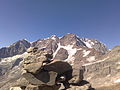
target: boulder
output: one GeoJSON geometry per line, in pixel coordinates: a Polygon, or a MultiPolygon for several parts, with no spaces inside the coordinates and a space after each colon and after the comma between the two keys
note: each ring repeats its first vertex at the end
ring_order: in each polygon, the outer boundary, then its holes
{"type": "Polygon", "coordinates": [[[25,73],[24,72],[23,77],[27,79],[26,80],[32,84],[37,85],[41,85],[39,86],[45,85],[49,85],[50,86],[55,85],[56,77],[57,77],[57,73],[52,71],[50,72],[46,72],[48,71],[44,72],[46,71],[42,72],[39,72],[41,73],[34,75],[30,73],[25,73]]]}
{"type": "Polygon", "coordinates": [[[44,65],[43,69],[49,71],[53,71],[57,73],[58,74],[56,80],[57,83],[63,83],[63,84],[65,88],[65,89],[69,87],[69,82],[68,82],[72,77],[72,67],[69,63],[59,60],[53,60],[52,62],[45,65],[44,65]],[[62,77],[63,77],[63,78],[62,79],[62,77]]]}
{"type": "Polygon", "coordinates": [[[44,64],[44,68],[43,66],[44,70],[53,71],[59,73],[57,74],[62,74],[68,71],[72,70],[72,66],[68,63],[60,60],[53,60],[52,62],[45,65],[44,64]]]}
{"type": "Polygon", "coordinates": [[[52,55],[48,54],[47,51],[42,50],[38,50],[38,48],[36,47],[32,47],[28,49],[28,53],[29,53],[25,58],[23,64],[23,69],[26,70],[26,71],[34,74],[38,73],[41,69],[43,65],[43,63],[47,63],[51,61],[48,59],[52,57],[52,55]]]}
{"type": "Polygon", "coordinates": [[[84,76],[84,69],[85,68],[81,67],[76,69],[74,67],[72,75],[73,78],[68,82],[70,83],[79,84],[84,78],[83,74],[84,76]]]}
{"type": "Polygon", "coordinates": [[[42,62],[37,62],[39,63],[32,63],[24,66],[24,70],[28,71],[26,72],[34,73],[38,73],[39,72],[41,67],[42,67],[42,62]]]}

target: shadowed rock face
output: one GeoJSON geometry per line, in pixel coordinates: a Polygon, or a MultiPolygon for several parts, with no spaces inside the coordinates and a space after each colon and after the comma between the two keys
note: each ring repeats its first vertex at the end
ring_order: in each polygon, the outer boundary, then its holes
{"type": "Polygon", "coordinates": [[[20,54],[24,53],[30,46],[30,43],[28,41],[24,40],[19,40],[19,41],[13,44],[8,47],[4,47],[0,49],[0,58],[4,58],[9,57],[20,54]]]}

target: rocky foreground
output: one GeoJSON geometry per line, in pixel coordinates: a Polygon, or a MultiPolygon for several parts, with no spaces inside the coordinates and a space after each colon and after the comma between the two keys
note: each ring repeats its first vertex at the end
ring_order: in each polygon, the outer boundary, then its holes
{"type": "Polygon", "coordinates": [[[60,60],[55,60],[57,59],[52,60],[52,54],[47,52],[48,51],[44,49],[40,49],[40,50],[36,47],[32,47],[28,49],[28,54],[24,59],[22,67],[22,72],[21,76],[11,88],[10,86],[10,90],[17,90],[18,87],[21,90],[57,90],[62,89],[62,88],[66,90],[85,89],[91,89],[91,85],[88,83],[83,83],[86,81],[83,81],[83,72],[84,72],[83,68],[81,68],[77,71],[73,70],[72,66],[68,63],[64,61],[60,60]]]}

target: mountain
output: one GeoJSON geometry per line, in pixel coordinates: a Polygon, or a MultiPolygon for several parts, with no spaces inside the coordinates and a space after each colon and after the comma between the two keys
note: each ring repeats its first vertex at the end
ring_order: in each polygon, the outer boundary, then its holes
{"type": "MultiPolygon", "coordinates": [[[[0,81],[1,79],[0,86],[0,90],[2,90],[9,87],[9,86],[13,84],[9,83],[11,82],[18,79],[20,76],[22,72],[21,73],[21,68],[24,57],[27,55],[26,50],[30,47],[38,47],[38,49],[42,49],[42,48],[46,49],[49,53],[53,54],[53,60],[56,59],[64,60],[65,61],[69,63],[70,63],[71,66],[78,71],[80,66],[84,66],[85,70],[88,66],[91,67],[87,69],[91,69],[93,67],[88,65],[91,63],[93,63],[93,64],[97,62],[102,61],[102,57],[104,58],[109,52],[106,46],[101,42],[95,39],[84,38],[80,38],[80,37],[74,34],[67,34],[62,37],[58,37],[55,35],[51,35],[53,36],[44,39],[40,39],[31,43],[25,40],[20,40],[17,42],[13,44],[8,47],[1,48],[0,51],[0,59],[1,57],[0,66],[0,81]]],[[[90,77],[86,75],[85,76],[86,80],[88,80],[89,81],[87,77],[90,77]]],[[[86,73],[90,73],[89,71],[85,71],[85,74],[86,73]]],[[[90,80],[91,82],[93,81],[91,80],[90,80]]],[[[102,67],[101,65],[100,67],[102,67]]]]}
{"type": "Polygon", "coordinates": [[[70,63],[74,67],[83,65],[83,64],[95,62],[103,55],[107,53],[108,51],[107,47],[102,43],[99,41],[95,39],[81,38],[74,34],[67,34],[62,37],[58,37],[55,35],[51,35],[53,36],[44,39],[40,39],[31,43],[25,40],[20,40],[14,43],[8,47],[4,47],[0,49],[0,56],[1,60],[0,65],[0,74],[2,75],[14,68],[16,66],[20,66],[19,65],[20,61],[22,61],[24,54],[26,51],[30,46],[34,47],[38,47],[40,49],[45,48],[48,52],[53,54],[53,59],[58,59],[66,61],[70,63]],[[16,64],[15,62],[19,62],[17,65],[16,64]]]}
{"type": "Polygon", "coordinates": [[[30,46],[31,44],[27,41],[23,39],[24,40],[20,40],[7,47],[4,47],[0,49],[0,58],[12,57],[12,56],[24,53],[30,46]]]}
{"type": "Polygon", "coordinates": [[[40,39],[32,43],[32,46],[38,47],[39,49],[43,48],[47,48],[45,49],[47,50],[51,53],[53,53],[53,59],[59,59],[67,61],[72,64],[73,64],[74,61],[76,61],[81,63],[85,63],[92,62],[96,61],[97,58],[104,54],[108,52],[108,50],[106,46],[102,43],[97,40],[93,39],[83,38],[81,38],[74,34],[68,34],[60,38],[54,35],[48,38],[44,39],[40,39]]]}
{"type": "Polygon", "coordinates": [[[99,59],[99,60],[93,63],[84,64],[85,71],[84,76],[85,80],[89,81],[90,83],[91,81],[92,86],[98,89],[95,90],[118,90],[120,89],[119,85],[120,87],[120,46],[117,46],[111,50],[106,54],[104,55],[100,58],[99,59]]]}
{"type": "MultiPolygon", "coordinates": [[[[20,40],[7,47],[4,47],[0,49],[0,58],[4,58],[9,57],[20,54],[24,53],[30,46],[35,46],[40,48],[38,49],[45,48],[52,53],[54,53],[54,57],[57,53],[58,51],[58,54],[61,50],[61,48],[63,48],[62,51],[70,48],[73,49],[71,48],[75,48],[79,50],[80,50],[80,48],[93,49],[98,52],[103,54],[107,53],[108,50],[106,46],[102,43],[97,40],[94,39],[82,38],[79,37],[74,34],[68,34],[60,38],[54,35],[51,36],[51,37],[44,39],[40,39],[32,43],[28,42],[29,41],[22,39],[24,40],[20,40]],[[60,48],[60,51],[59,50],[60,48]]],[[[67,53],[69,52],[68,50],[67,53]]]]}

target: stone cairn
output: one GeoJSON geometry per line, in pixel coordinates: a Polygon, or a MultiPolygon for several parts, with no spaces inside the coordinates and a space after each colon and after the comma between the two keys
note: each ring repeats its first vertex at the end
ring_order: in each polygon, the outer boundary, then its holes
{"type": "MultiPolygon", "coordinates": [[[[22,76],[21,78],[17,80],[16,85],[10,88],[10,90],[61,90],[61,83],[64,89],[65,90],[82,90],[81,89],[77,89],[75,87],[76,86],[71,86],[70,83],[79,83],[83,80],[83,70],[81,69],[78,74],[80,75],[77,75],[73,76],[73,71],[72,66],[68,63],[61,60],[51,60],[52,58],[52,54],[49,54],[44,48],[39,50],[37,47],[32,47],[27,50],[28,54],[24,59],[23,64],[22,76]],[[72,89],[74,88],[75,88],[76,89],[72,89]],[[81,71],[82,73],[80,73],[81,71]]],[[[86,89],[82,89],[84,90],[87,90],[90,86],[88,85],[87,89],[86,89]]],[[[78,88],[78,86],[77,87],[78,88]]]]}

